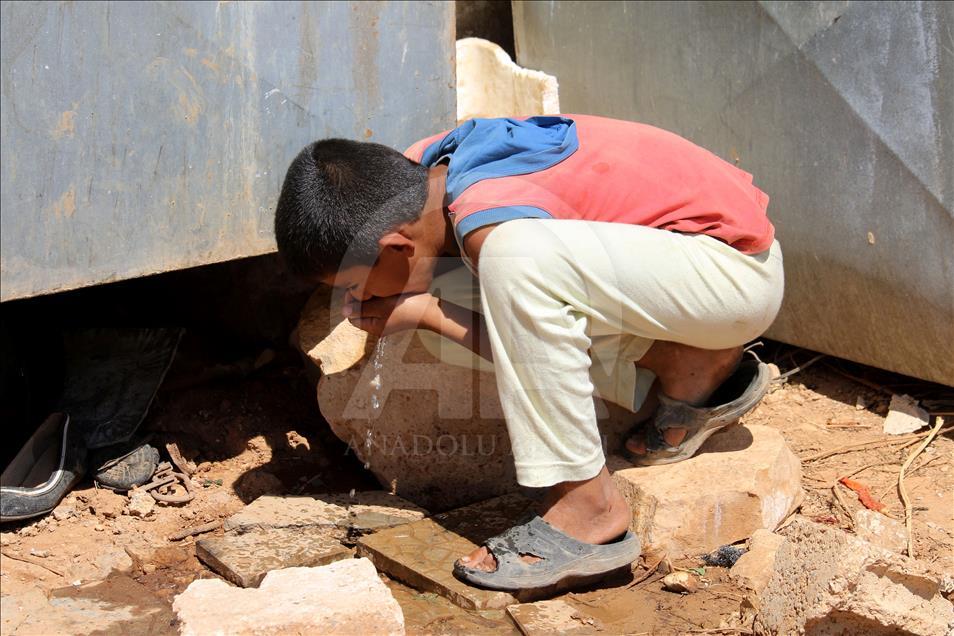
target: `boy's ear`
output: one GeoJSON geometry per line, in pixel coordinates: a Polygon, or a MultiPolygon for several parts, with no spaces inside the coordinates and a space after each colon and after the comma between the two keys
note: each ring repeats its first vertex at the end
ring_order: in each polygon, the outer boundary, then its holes
{"type": "Polygon", "coordinates": [[[399,231],[396,231],[383,235],[379,241],[379,247],[382,251],[389,248],[398,252],[403,252],[408,257],[413,256],[415,251],[415,245],[414,241],[399,231]]]}

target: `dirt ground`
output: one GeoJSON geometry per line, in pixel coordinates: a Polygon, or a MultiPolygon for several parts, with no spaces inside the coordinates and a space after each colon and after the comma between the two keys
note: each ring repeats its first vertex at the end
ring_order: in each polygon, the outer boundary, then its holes
{"type": "MultiPolygon", "coordinates": [[[[216,576],[195,558],[194,538],[174,541],[168,537],[180,530],[227,517],[258,496],[268,492],[301,493],[340,492],[377,486],[340,441],[333,437],[317,409],[312,389],[294,351],[250,353],[246,359],[226,363],[198,355],[181,355],[143,426],[157,447],[173,441],[198,464],[196,500],[182,506],[159,506],[144,519],[126,514],[126,497],[82,483],[51,515],[31,523],[7,524],[0,533],[0,633],[5,634],[93,633],[98,634],[176,634],[171,602],[192,580],[216,576]]],[[[891,516],[903,520],[903,508],[897,493],[898,469],[913,446],[896,443],[848,450],[817,460],[811,455],[869,441],[886,441],[881,424],[892,392],[909,393],[943,411],[954,411],[954,391],[832,359],[824,359],[781,383],[744,421],[778,428],[803,460],[805,499],[801,512],[817,521],[852,530],[852,520],[836,502],[832,490],[839,478],[848,475],[867,486],[891,516]]],[[[728,580],[725,568],[705,569],[703,590],[685,596],[663,591],[658,576],[639,567],[630,577],[561,597],[580,611],[581,619],[606,634],[747,633],[749,623],[742,610],[744,592],[728,580]]],[[[947,571],[954,571],[953,438],[947,433],[937,438],[909,469],[906,485],[913,498],[915,555],[947,571]]],[[[422,594],[391,580],[388,584],[403,607],[409,634],[519,633],[503,611],[467,612],[432,594],[422,594]]],[[[811,360],[813,353],[770,344],[759,353],[785,371],[811,360]]],[[[862,508],[855,493],[837,485],[848,509],[862,508]]],[[[673,564],[685,568],[700,566],[697,560],[673,564]]]]}

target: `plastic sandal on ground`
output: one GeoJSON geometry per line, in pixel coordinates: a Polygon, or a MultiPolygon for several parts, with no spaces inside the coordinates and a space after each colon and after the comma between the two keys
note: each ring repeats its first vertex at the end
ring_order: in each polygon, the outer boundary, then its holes
{"type": "Polygon", "coordinates": [[[541,588],[561,583],[590,583],[631,564],[639,557],[641,549],[639,539],[629,530],[615,541],[605,544],[591,544],[578,541],[558,530],[538,516],[534,516],[530,521],[513,527],[484,543],[497,562],[497,568],[491,573],[464,566],[459,560],[454,564],[454,574],[464,582],[489,589],[514,591],[541,588]],[[527,555],[538,557],[537,561],[528,564],[522,557],[527,555]]]}

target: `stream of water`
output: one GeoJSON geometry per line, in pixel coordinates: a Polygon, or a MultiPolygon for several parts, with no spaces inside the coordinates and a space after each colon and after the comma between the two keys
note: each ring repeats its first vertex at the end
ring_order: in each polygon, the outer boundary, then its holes
{"type": "MultiPolygon", "coordinates": [[[[381,372],[383,367],[383,359],[388,340],[384,337],[380,337],[376,343],[370,363],[374,374],[370,382],[372,390],[370,401],[371,409],[364,440],[365,461],[364,468],[370,469],[370,455],[373,442],[373,426],[381,408],[380,392],[382,384],[381,372]]],[[[355,493],[353,488],[349,496],[354,497],[355,493]]]]}

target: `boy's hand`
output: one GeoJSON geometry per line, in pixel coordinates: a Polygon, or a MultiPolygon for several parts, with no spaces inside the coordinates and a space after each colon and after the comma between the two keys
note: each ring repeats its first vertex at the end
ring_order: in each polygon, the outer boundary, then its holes
{"type": "Polygon", "coordinates": [[[437,299],[429,293],[418,293],[414,294],[404,294],[386,297],[375,297],[363,302],[354,300],[345,304],[342,309],[342,314],[356,327],[378,337],[409,329],[426,328],[433,323],[435,312],[439,312],[437,299]]]}

